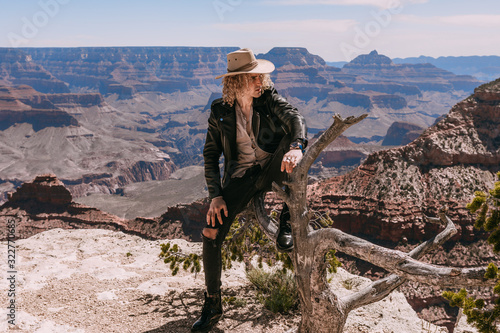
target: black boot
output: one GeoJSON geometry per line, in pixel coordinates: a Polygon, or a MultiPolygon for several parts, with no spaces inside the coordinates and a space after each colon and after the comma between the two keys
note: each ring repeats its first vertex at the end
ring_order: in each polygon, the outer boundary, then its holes
{"type": "Polygon", "coordinates": [[[280,223],[277,236],[276,243],[278,250],[285,252],[290,252],[293,248],[293,242],[292,231],[291,226],[289,222],[290,220],[290,216],[288,208],[286,204],[284,204],[280,217],[280,223]]]}
{"type": "Polygon", "coordinates": [[[223,311],[222,313],[221,295],[220,291],[216,294],[209,296],[205,291],[205,301],[200,318],[194,323],[191,329],[191,332],[209,332],[213,327],[219,321],[222,316],[223,311]]]}

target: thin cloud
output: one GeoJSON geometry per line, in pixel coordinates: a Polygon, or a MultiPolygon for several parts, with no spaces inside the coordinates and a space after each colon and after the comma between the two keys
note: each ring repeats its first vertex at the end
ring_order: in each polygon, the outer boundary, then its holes
{"type": "Polygon", "coordinates": [[[444,16],[440,16],[426,17],[411,15],[398,15],[397,20],[402,22],[423,25],[451,25],[464,27],[479,28],[500,28],[500,15],[492,15],[485,14],[481,15],[466,15],[444,16]]]}
{"type": "Polygon", "coordinates": [[[371,6],[385,9],[398,7],[407,4],[419,4],[426,3],[430,0],[267,0],[262,2],[266,4],[295,6],[298,5],[316,5],[349,6],[371,6]]]}
{"type": "Polygon", "coordinates": [[[301,20],[281,21],[261,22],[243,23],[217,24],[213,25],[214,28],[226,31],[235,31],[258,32],[267,32],[271,31],[276,32],[309,32],[313,33],[322,32],[343,33],[349,30],[358,23],[354,20],[345,19],[347,20],[301,20]]]}
{"type": "Polygon", "coordinates": [[[456,15],[458,16],[441,17],[440,21],[447,24],[476,27],[487,28],[500,28],[500,15],[456,15]]]}

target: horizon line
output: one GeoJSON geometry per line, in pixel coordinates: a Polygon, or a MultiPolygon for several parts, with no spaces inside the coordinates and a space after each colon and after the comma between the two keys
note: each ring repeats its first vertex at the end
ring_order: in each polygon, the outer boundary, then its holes
{"type": "MultiPolygon", "coordinates": [[[[186,48],[197,49],[195,48],[216,49],[216,48],[223,49],[237,49],[242,47],[236,46],[203,46],[171,45],[172,46],[151,45],[147,46],[133,45],[124,46],[112,45],[106,46],[24,46],[20,47],[4,46],[0,46],[0,49],[12,49],[16,50],[31,49],[77,49],[117,48],[186,48]]],[[[393,59],[419,58],[423,57],[435,59],[443,58],[450,57],[448,58],[469,57],[500,57],[500,55],[488,54],[490,55],[481,55],[477,54],[471,55],[443,55],[436,57],[421,54],[417,56],[400,57],[388,58],[393,59]]],[[[264,53],[254,53],[257,55],[265,54],[274,49],[306,49],[310,54],[318,56],[324,59],[322,55],[311,53],[306,47],[300,46],[275,46],[264,53]]],[[[350,62],[345,60],[325,60],[325,62],[350,62]]],[[[372,51],[360,54],[361,55],[369,54],[372,51]]],[[[383,52],[378,54],[386,56],[383,52]]]]}

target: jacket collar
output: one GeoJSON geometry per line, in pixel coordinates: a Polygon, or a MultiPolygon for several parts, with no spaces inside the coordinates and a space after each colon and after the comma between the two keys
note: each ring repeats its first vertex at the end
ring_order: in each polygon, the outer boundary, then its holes
{"type": "Polygon", "coordinates": [[[223,102],[219,105],[221,105],[222,111],[220,115],[221,116],[227,116],[227,115],[235,112],[235,105],[231,106],[228,104],[223,102]]]}
{"type": "Polygon", "coordinates": [[[257,98],[254,98],[253,103],[254,107],[256,107],[264,105],[266,102],[268,95],[274,93],[276,89],[272,88],[269,90],[265,90],[261,96],[257,98]]]}

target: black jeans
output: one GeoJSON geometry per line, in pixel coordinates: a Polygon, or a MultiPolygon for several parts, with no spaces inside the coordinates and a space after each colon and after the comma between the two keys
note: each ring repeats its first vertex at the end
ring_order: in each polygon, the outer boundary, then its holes
{"type": "MultiPolygon", "coordinates": [[[[209,294],[214,294],[220,291],[222,266],[221,259],[221,252],[222,244],[225,239],[236,216],[243,211],[252,198],[257,194],[261,192],[270,190],[272,182],[275,181],[280,185],[287,177],[286,172],[281,172],[280,168],[283,155],[289,150],[289,140],[286,136],[271,158],[270,162],[262,169],[258,164],[246,170],[245,174],[240,178],[231,178],[223,188],[223,198],[226,204],[228,212],[227,217],[221,212],[223,222],[222,226],[216,219],[216,226],[208,225],[206,227],[212,229],[219,229],[216,238],[212,240],[203,235],[203,261],[205,273],[205,283],[209,294]]],[[[283,206],[282,215],[288,213],[288,208],[285,203],[283,206]]]]}

